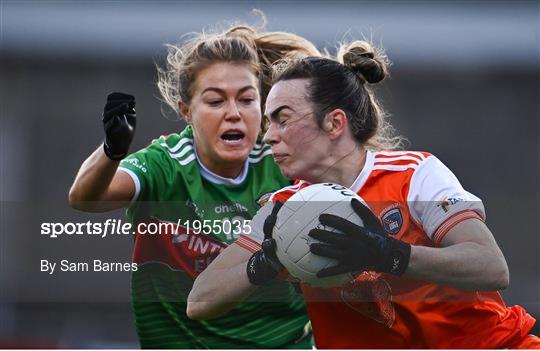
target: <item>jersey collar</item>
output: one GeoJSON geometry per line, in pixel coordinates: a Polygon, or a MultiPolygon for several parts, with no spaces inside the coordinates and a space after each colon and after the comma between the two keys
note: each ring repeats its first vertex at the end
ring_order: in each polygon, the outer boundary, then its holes
{"type": "Polygon", "coordinates": [[[374,154],[371,150],[367,150],[366,156],[366,160],[364,166],[358,176],[350,187],[350,189],[357,193],[359,192],[362,187],[365,183],[368,177],[372,170],[374,162],[374,154]]]}

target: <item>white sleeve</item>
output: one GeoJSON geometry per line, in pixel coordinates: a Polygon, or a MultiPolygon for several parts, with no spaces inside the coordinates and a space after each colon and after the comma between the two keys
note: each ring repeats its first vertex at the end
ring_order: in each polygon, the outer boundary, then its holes
{"type": "Polygon", "coordinates": [[[420,225],[431,240],[438,244],[449,230],[456,224],[465,219],[474,218],[485,220],[485,211],[481,199],[463,189],[455,175],[438,159],[434,156],[430,156],[421,163],[412,176],[407,199],[411,216],[420,225]]]}
{"type": "Polygon", "coordinates": [[[261,207],[252,219],[250,223],[250,229],[249,233],[245,232],[239,237],[235,243],[248,250],[252,252],[256,252],[261,248],[261,244],[264,239],[263,227],[266,219],[271,213],[274,206],[273,201],[268,201],[265,205],[261,207]]]}

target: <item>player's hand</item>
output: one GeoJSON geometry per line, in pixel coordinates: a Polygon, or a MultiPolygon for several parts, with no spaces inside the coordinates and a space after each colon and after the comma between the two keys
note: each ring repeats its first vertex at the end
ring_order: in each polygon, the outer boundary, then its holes
{"type": "Polygon", "coordinates": [[[273,229],[277,219],[277,214],[282,206],[281,202],[277,201],[274,205],[272,212],[265,220],[263,228],[264,236],[264,240],[261,245],[262,249],[254,253],[249,260],[247,266],[247,275],[250,282],[255,285],[262,285],[275,278],[284,268],[279,261],[275,253],[276,247],[276,243],[272,236],[273,229]]]}
{"type": "Polygon", "coordinates": [[[357,199],[351,199],[351,206],[363,221],[364,227],[359,226],[343,218],[329,214],[322,214],[318,217],[321,224],[337,229],[343,233],[332,232],[321,229],[312,229],[308,235],[323,242],[310,244],[310,251],[317,255],[338,259],[338,264],[321,270],[317,273],[317,277],[325,277],[348,272],[374,271],[390,273],[396,275],[402,275],[408,266],[411,248],[409,244],[392,238],[387,235],[375,215],[357,199]]]}
{"type": "Polygon", "coordinates": [[[135,101],[135,97],[124,93],[114,92],[108,95],[104,111],[102,120],[105,132],[104,149],[105,154],[112,160],[118,161],[124,158],[127,154],[135,132],[136,124],[135,101]]]}

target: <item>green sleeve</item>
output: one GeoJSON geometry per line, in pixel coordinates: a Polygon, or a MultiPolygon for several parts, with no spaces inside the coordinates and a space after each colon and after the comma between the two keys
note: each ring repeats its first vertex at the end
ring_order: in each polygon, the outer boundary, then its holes
{"type": "Polygon", "coordinates": [[[163,137],[153,141],[149,146],[136,152],[131,154],[121,161],[119,168],[129,174],[135,183],[136,192],[132,200],[132,204],[136,201],[155,201],[159,199],[159,193],[165,183],[173,177],[173,168],[172,161],[167,152],[161,145],[163,137]]]}

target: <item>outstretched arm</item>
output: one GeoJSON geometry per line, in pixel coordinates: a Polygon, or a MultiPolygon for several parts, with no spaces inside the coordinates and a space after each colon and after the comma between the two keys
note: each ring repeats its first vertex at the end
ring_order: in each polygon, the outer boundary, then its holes
{"type": "Polygon", "coordinates": [[[131,177],[123,171],[118,169],[119,161],[113,161],[106,156],[103,150],[103,145],[100,145],[83,163],[79,170],[72,186],[69,192],[69,204],[74,208],[82,211],[93,212],[104,212],[123,207],[129,204],[135,193],[135,185],[131,177]]]}
{"type": "Polygon", "coordinates": [[[105,133],[105,141],[85,160],[80,169],[69,192],[69,202],[72,207],[80,210],[92,212],[103,212],[126,206],[135,194],[135,185],[129,175],[122,171],[118,171],[119,161],[127,155],[135,130],[136,123],[135,110],[135,100],[132,95],[120,93],[113,93],[108,95],[102,120],[105,133]]]}
{"type": "Polygon", "coordinates": [[[252,253],[238,245],[234,243],[226,248],[197,278],[188,297],[187,314],[189,318],[199,320],[216,318],[228,312],[252,293],[257,287],[249,282],[246,272],[247,263],[252,253]]]}
{"type": "Polygon", "coordinates": [[[251,222],[251,246],[256,245],[262,241],[262,249],[253,253],[235,242],[229,246],[198,276],[188,297],[187,316],[192,319],[209,319],[218,317],[226,313],[252,293],[259,285],[263,285],[274,279],[283,268],[275,254],[275,242],[271,235],[277,218],[277,214],[282,205],[279,201],[275,205],[269,202],[257,212],[251,222]]]}

